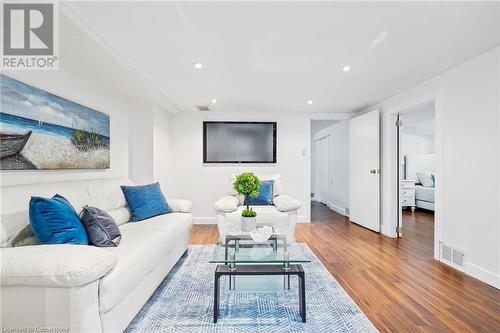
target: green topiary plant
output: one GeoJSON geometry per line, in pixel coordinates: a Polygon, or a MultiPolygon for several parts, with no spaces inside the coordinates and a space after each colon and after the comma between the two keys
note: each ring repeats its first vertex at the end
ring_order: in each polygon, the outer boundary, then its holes
{"type": "Polygon", "coordinates": [[[243,217],[247,217],[251,218],[252,217],[256,217],[256,213],[251,207],[250,209],[246,209],[242,211],[242,215],[243,217]]]}
{"type": "Polygon", "coordinates": [[[259,195],[260,185],[260,181],[257,176],[252,173],[243,173],[238,176],[233,183],[233,187],[239,194],[244,195],[245,199],[244,201],[246,208],[242,213],[242,217],[256,217],[256,212],[250,209],[248,202],[249,197],[256,197],[259,195]]]}

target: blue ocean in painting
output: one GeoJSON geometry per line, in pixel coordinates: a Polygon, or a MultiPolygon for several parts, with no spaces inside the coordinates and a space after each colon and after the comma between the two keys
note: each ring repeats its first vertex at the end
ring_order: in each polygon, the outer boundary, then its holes
{"type": "Polygon", "coordinates": [[[99,134],[109,138],[109,115],[97,111],[42,90],[13,79],[4,75],[0,75],[1,111],[3,113],[27,119],[32,119],[37,122],[40,121],[62,127],[78,129],[99,134]]]}
{"type": "MultiPolygon", "coordinates": [[[[0,123],[2,123],[16,127],[26,132],[30,130],[34,132],[38,132],[47,134],[60,136],[69,139],[73,138],[74,132],[75,130],[72,128],[62,126],[26,118],[9,114],[8,113],[0,112],[0,123]]],[[[103,136],[103,144],[109,145],[109,137],[103,136]]]]}

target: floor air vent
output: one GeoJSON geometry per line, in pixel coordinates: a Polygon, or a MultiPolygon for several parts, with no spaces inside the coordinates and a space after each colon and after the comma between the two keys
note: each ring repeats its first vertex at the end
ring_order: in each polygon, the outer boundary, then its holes
{"type": "Polygon", "coordinates": [[[464,263],[465,253],[464,251],[451,246],[447,244],[440,242],[440,257],[443,262],[453,267],[463,271],[464,267],[464,263]]]}

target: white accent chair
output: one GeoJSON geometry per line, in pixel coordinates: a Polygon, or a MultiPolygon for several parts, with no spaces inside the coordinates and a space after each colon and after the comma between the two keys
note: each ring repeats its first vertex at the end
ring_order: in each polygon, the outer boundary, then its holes
{"type": "MultiPolygon", "coordinates": [[[[252,209],[257,212],[257,225],[278,225],[282,227],[289,243],[295,242],[295,230],[297,219],[297,212],[300,207],[300,202],[283,193],[281,177],[278,173],[269,175],[256,175],[261,181],[270,180],[274,180],[273,189],[273,205],[251,205],[252,209]]],[[[243,204],[244,198],[231,187],[237,175],[232,175],[229,186],[230,190],[228,195],[223,197],[214,203],[214,207],[216,211],[216,215],[221,244],[224,243],[226,234],[226,225],[231,224],[241,224],[241,212],[246,208],[243,204]]]]}
{"type": "Polygon", "coordinates": [[[0,261],[1,265],[0,288],[1,327],[52,328],[67,329],[71,332],[123,332],[161,282],[188,248],[189,236],[192,225],[191,202],[187,200],[166,199],[174,212],[130,224],[130,214],[119,185],[132,185],[131,180],[125,178],[88,180],[1,187],[0,261]],[[51,196],[58,192],[70,201],[77,211],[86,204],[106,210],[115,220],[119,226],[122,236],[119,246],[100,248],[94,246],[65,244],[10,247],[14,236],[29,223],[28,206],[31,196],[51,196]]]}

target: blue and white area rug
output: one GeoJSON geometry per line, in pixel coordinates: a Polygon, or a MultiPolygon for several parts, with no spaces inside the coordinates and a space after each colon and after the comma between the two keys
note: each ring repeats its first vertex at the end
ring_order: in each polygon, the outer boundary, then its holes
{"type": "MultiPolygon", "coordinates": [[[[125,332],[306,332],[376,332],[375,328],[362,312],[306,245],[301,244],[304,255],[310,259],[311,263],[303,264],[306,276],[306,291],[307,323],[302,323],[298,306],[298,287],[296,277],[292,277],[291,290],[277,288],[267,291],[228,290],[227,280],[221,280],[220,316],[217,323],[213,324],[213,289],[215,264],[210,264],[209,260],[214,250],[214,245],[200,245],[190,246],[188,255],[180,260],[151,297],[129,326],[125,332]]],[[[242,285],[237,276],[236,286],[242,285]]],[[[276,277],[257,277],[271,279],[276,277]]]]}

